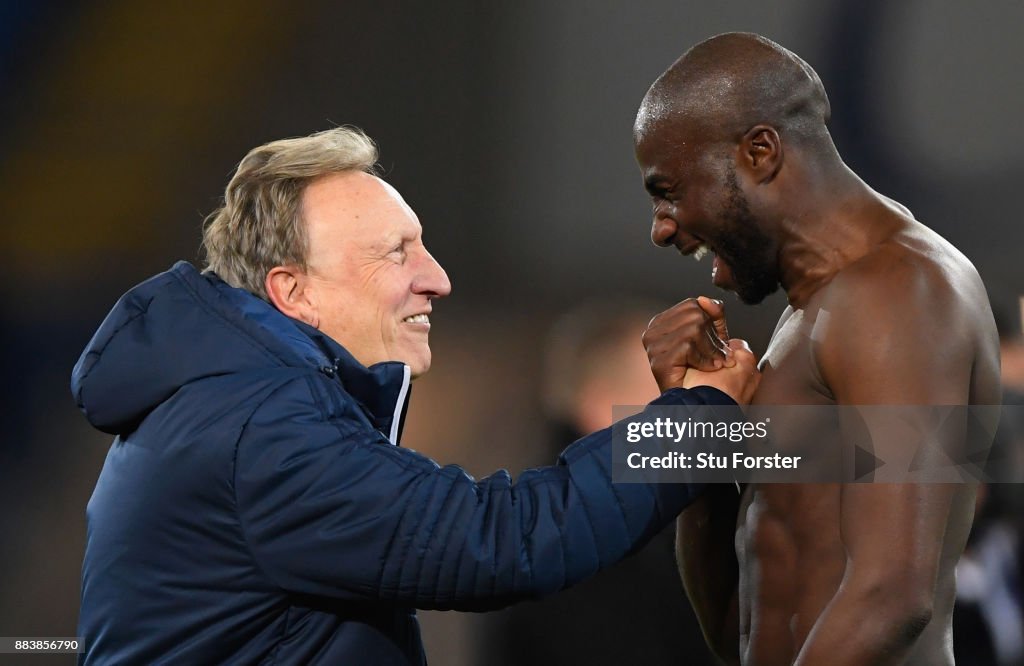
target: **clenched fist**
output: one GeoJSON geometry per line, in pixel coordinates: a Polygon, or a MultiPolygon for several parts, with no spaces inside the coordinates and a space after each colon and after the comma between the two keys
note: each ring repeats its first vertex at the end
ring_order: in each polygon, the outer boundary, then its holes
{"type": "Polygon", "coordinates": [[[724,308],[721,302],[703,296],[685,300],[653,318],[643,336],[652,371],[661,391],[676,387],[687,388],[698,385],[709,385],[722,390],[741,403],[749,402],[759,379],[755,358],[746,343],[741,340],[730,340],[726,323],[724,308]]]}
{"type": "Polygon", "coordinates": [[[717,388],[728,395],[739,404],[744,405],[749,404],[759,383],[761,375],[757,368],[757,358],[751,351],[746,341],[737,338],[729,340],[731,355],[735,362],[732,366],[709,372],[689,368],[681,384],[684,389],[702,385],[717,388]]]}

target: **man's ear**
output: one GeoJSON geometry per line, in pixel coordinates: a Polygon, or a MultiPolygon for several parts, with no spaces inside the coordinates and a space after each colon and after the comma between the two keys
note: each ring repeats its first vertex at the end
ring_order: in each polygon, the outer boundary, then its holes
{"type": "Polygon", "coordinates": [[[271,303],[281,312],[286,315],[315,327],[319,326],[319,317],[317,305],[308,276],[298,266],[276,266],[269,271],[265,280],[265,289],[271,303]]]}
{"type": "Polygon", "coordinates": [[[777,174],[782,167],[784,154],[781,139],[776,129],[769,125],[760,124],[754,126],[744,134],[740,144],[740,165],[750,173],[754,181],[760,184],[771,181],[777,174]]]}

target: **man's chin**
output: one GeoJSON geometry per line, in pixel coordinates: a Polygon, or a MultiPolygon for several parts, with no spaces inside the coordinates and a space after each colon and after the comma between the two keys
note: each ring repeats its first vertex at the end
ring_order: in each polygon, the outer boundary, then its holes
{"type": "Polygon", "coordinates": [[[745,288],[741,287],[731,290],[736,294],[740,301],[747,305],[757,305],[763,302],[769,296],[778,290],[779,284],[769,287],[745,288]]]}
{"type": "Polygon", "coordinates": [[[780,283],[773,271],[769,270],[758,270],[747,264],[735,264],[729,261],[719,260],[716,264],[716,269],[713,276],[713,284],[720,289],[736,294],[740,301],[748,305],[757,305],[779,289],[780,283]],[[734,265],[739,267],[734,269],[734,265]]]}
{"type": "Polygon", "coordinates": [[[431,355],[428,350],[425,355],[421,354],[417,358],[404,361],[407,366],[409,366],[411,379],[415,380],[428,372],[431,366],[431,355]]]}

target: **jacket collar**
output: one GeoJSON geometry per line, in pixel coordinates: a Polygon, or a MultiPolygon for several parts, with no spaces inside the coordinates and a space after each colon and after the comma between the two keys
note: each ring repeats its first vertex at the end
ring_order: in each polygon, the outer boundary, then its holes
{"type": "Polygon", "coordinates": [[[336,377],[351,396],[359,402],[377,429],[384,433],[394,445],[399,443],[411,392],[411,370],[408,365],[395,361],[381,362],[368,367],[362,365],[342,346],[327,335],[303,322],[290,319],[322,352],[331,362],[320,367],[320,371],[330,377],[336,377]]]}
{"type": "Polygon", "coordinates": [[[375,427],[387,436],[392,443],[397,445],[400,440],[411,391],[410,367],[398,361],[381,362],[368,367],[363,365],[339,343],[317,329],[283,314],[270,304],[245,290],[230,286],[213,273],[200,273],[188,262],[180,261],[171,269],[189,283],[199,288],[212,286],[231,309],[235,310],[247,324],[246,329],[256,337],[261,338],[289,365],[301,364],[316,367],[322,373],[339,381],[349,395],[358,402],[375,427]]]}

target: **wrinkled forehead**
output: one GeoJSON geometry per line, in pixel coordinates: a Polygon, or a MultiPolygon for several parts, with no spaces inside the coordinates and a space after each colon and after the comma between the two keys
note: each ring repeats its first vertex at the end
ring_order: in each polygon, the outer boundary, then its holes
{"type": "Polygon", "coordinates": [[[353,242],[359,245],[377,243],[381,237],[397,234],[416,235],[420,230],[419,219],[394,186],[376,176],[361,172],[344,172],[323,177],[310,184],[304,194],[303,210],[311,248],[315,249],[320,243],[353,242]]]}
{"type": "Polygon", "coordinates": [[[374,175],[364,174],[368,182],[365,193],[357,209],[358,213],[352,222],[359,230],[355,236],[367,242],[375,243],[382,242],[388,243],[399,237],[417,238],[422,232],[419,218],[397,189],[386,181],[374,175]]]}
{"type": "Polygon", "coordinates": [[[418,224],[418,218],[415,213],[396,188],[386,181],[374,175],[366,174],[371,178],[375,180],[379,186],[384,196],[388,198],[391,204],[413,220],[418,224]]]}

